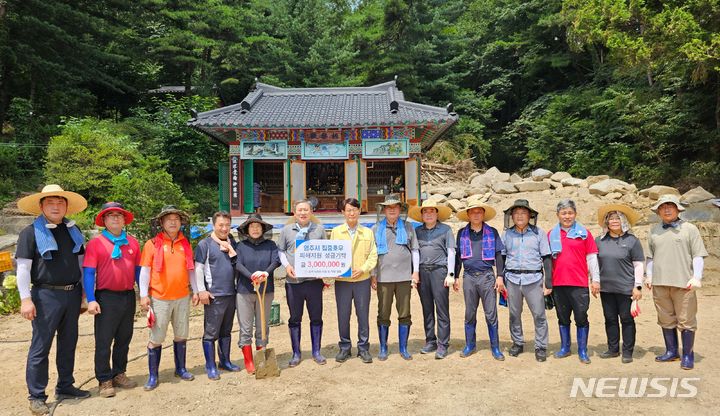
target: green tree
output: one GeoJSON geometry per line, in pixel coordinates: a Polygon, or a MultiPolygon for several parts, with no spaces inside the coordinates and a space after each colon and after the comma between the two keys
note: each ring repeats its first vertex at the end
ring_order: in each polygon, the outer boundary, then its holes
{"type": "Polygon", "coordinates": [[[0,5],[0,126],[4,122],[9,104],[14,97],[28,98],[40,111],[55,114],[70,113],[74,115],[85,115],[98,104],[98,97],[93,93],[99,89],[124,93],[131,92],[132,88],[116,70],[129,64],[129,59],[122,49],[112,49],[111,44],[122,40],[127,33],[120,17],[132,10],[134,2],[107,0],[77,1],[3,0],[0,5]]]}
{"type": "Polygon", "coordinates": [[[150,220],[159,213],[163,206],[171,204],[188,211],[192,211],[196,205],[187,200],[179,186],[173,182],[173,178],[166,170],[167,162],[152,156],[147,158],[139,158],[136,165],[123,170],[113,177],[110,183],[109,199],[123,203],[127,209],[134,213],[136,220],[128,227],[129,231],[141,239],[145,239],[151,236],[150,220]]]}
{"type": "Polygon", "coordinates": [[[60,184],[63,188],[72,190],[85,196],[91,205],[106,201],[112,178],[125,169],[132,165],[137,154],[137,148],[129,137],[118,133],[115,123],[89,118],[83,119],[70,119],[62,126],[61,133],[51,139],[48,148],[45,176],[47,182],[60,184]]]}

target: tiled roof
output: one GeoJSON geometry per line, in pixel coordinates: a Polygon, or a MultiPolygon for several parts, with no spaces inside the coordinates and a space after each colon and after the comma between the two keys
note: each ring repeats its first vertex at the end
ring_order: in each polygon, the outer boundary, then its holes
{"type": "Polygon", "coordinates": [[[281,88],[258,82],[255,90],[249,93],[241,103],[197,114],[188,124],[206,132],[214,128],[297,128],[306,127],[315,128],[412,125],[437,124],[452,124],[458,119],[451,107],[445,108],[426,105],[405,101],[403,93],[397,89],[395,81],[385,83],[367,87],[307,88],[281,88]]]}

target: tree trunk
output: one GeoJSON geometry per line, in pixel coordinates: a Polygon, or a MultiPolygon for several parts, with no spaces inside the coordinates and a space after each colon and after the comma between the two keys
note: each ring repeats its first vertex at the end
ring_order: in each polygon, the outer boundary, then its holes
{"type": "Polygon", "coordinates": [[[720,131],[720,73],[716,73],[717,86],[716,91],[716,106],[715,111],[716,129],[719,133],[720,131]]]}
{"type": "Polygon", "coordinates": [[[186,64],[185,73],[184,85],[185,89],[184,93],[187,97],[191,95],[192,87],[192,76],[194,67],[192,63],[188,63],[186,64]]]}
{"type": "Polygon", "coordinates": [[[9,64],[0,65],[0,134],[2,131],[2,127],[4,124],[10,99],[9,94],[9,81],[11,72],[9,64]]]}

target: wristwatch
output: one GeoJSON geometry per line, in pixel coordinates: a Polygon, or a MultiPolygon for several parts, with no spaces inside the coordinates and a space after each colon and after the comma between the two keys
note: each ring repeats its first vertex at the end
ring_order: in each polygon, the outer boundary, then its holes
{"type": "Polygon", "coordinates": [[[450,272],[447,274],[451,277],[454,277],[455,276],[454,272],[450,272]]]}
{"type": "Polygon", "coordinates": [[[636,286],[636,289],[641,291],[642,290],[642,286],[640,285],[641,286],[636,286]]]}

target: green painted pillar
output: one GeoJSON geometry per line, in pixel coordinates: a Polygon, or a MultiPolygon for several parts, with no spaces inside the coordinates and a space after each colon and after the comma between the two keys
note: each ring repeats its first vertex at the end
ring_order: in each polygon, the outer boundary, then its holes
{"type": "Polygon", "coordinates": [[[230,211],[230,204],[229,197],[230,199],[229,181],[229,167],[228,162],[224,161],[222,162],[218,162],[218,209],[228,212],[230,211]]]}
{"type": "Polygon", "coordinates": [[[254,212],[253,183],[254,185],[254,165],[253,160],[246,159],[242,161],[243,171],[243,209],[245,213],[250,213],[254,212]]]}

